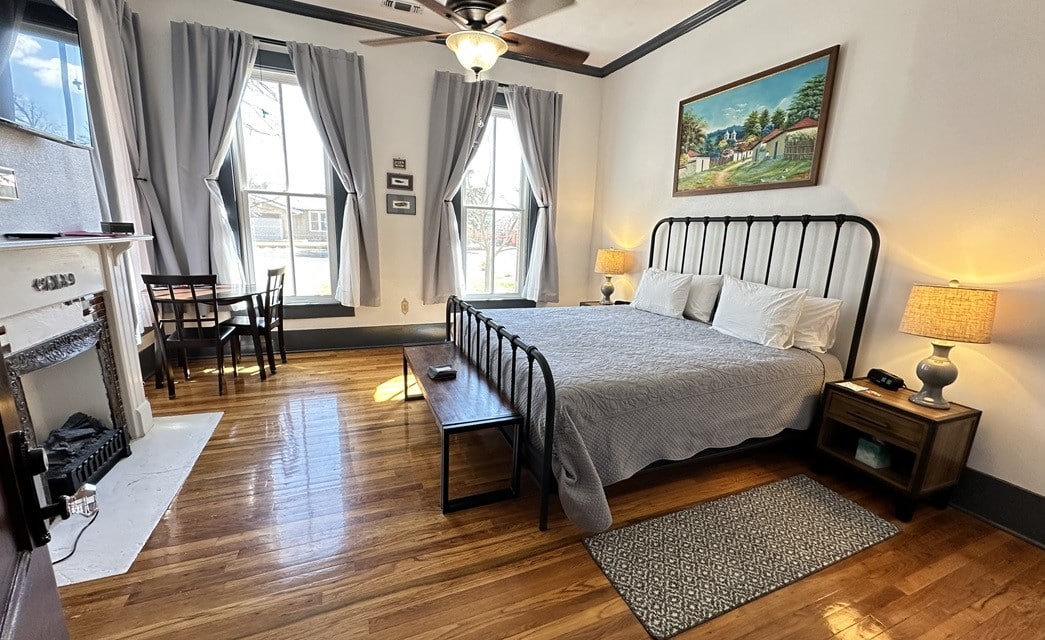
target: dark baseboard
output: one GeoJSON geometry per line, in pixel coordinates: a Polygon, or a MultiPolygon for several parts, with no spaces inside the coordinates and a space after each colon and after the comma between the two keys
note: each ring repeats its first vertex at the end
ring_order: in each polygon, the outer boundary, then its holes
{"type": "Polygon", "coordinates": [[[965,469],[960,482],[951,495],[951,505],[1045,549],[1045,496],[1038,495],[1020,487],[973,469],[965,469]]]}
{"type": "MultiPolygon", "coordinates": [[[[441,323],[363,327],[333,328],[285,331],[288,352],[297,352],[382,347],[435,342],[445,340],[445,325],[441,323]]],[[[154,349],[151,345],[138,351],[143,380],[155,376],[157,366],[154,349]]],[[[214,350],[202,350],[189,353],[189,360],[214,359],[214,350]]],[[[249,340],[243,339],[242,354],[253,356],[253,348],[249,340]]]]}
{"type": "Polygon", "coordinates": [[[287,347],[288,351],[311,351],[394,346],[441,341],[445,339],[445,325],[441,323],[360,327],[332,328],[286,331],[287,347]]]}
{"type": "Polygon", "coordinates": [[[532,300],[522,299],[516,299],[500,299],[465,301],[472,306],[478,309],[493,309],[516,308],[536,308],[536,302],[532,300]]]}

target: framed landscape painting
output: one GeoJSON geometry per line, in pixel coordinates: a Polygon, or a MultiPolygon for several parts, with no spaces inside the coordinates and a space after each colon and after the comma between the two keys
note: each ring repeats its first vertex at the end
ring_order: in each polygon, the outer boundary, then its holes
{"type": "Polygon", "coordinates": [[[817,183],[839,47],[826,49],[684,100],[679,105],[673,196],[684,196],[763,189],[809,186],[817,183]]]}

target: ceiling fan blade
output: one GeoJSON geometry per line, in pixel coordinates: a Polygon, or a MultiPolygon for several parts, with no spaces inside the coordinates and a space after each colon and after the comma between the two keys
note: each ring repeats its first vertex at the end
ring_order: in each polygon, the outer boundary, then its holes
{"type": "Polygon", "coordinates": [[[360,41],[360,43],[372,46],[380,46],[409,43],[414,42],[434,42],[445,39],[450,34],[446,33],[436,33],[427,35],[411,36],[406,36],[394,37],[360,41]]]}
{"type": "Polygon", "coordinates": [[[445,5],[440,3],[435,0],[415,0],[420,4],[431,11],[450,21],[460,28],[468,28],[468,23],[464,19],[448,9],[445,5]]]}
{"type": "Polygon", "coordinates": [[[579,66],[587,60],[590,53],[515,33],[501,33],[500,37],[507,43],[510,51],[517,54],[566,66],[579,66]]]}
{"type": "Polygon", "coordinates": [[[491,24],[498,21],[504,21],[505,29],[511,31],[521,25],[546,15],[565,8],[575,4],[575,0],[509,0],[502,5],[487,14],[487,23],[491,24]]]}

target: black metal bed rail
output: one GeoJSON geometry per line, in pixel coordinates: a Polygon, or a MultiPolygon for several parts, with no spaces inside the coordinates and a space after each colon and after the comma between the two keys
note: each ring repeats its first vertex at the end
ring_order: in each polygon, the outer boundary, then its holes
{"type": "Polygon", "coordinates": [[[455,344],[461,352],[524,416],[522,435],[527,446],[523,447],[525,461],[539,484],[541,496],[539,522],[539,530],[546,530],[550,496],[554,485],[552,476],[555,406],[555,390],[553,376],[547,360],[537,347],[528,344],[476,308],[455,296],[450,296],[446,304],[446,340],[455,344]],[[534,364],[540,369],[545,389],[545,412],[543,446],[539,469],[534,468],[534,460],[529,448],[534,404],[534,364]],[[525,357],[525,404],[520,396],[519,381],[519,365],[521,357],[525,357]],[[506,350],[510,350],[510,365],[506,365],[506,350]]]}
{"type": "MultiPolygon", "coordinates": [[[[656,223],[651,233],[649,267],[661,264],[668,271],[673,260],[672,253],[672,233],[678,225],[682,234],[681,257],[678,270],[687,273],[720,275],[724,273],[727,250],[738,249],[729,244],[731,228],[741,228],[744,234],[739,279],[755,280],[758,274],[748,274],[752,229],[759,225],[771,227],[768,252],[762,254],[765,258],[765,272],[762,278],[764,285],[769,283],[780,226],[800,225],[799,245],[794,257],[794,276],[791,287],[797,287],[807,246],[807,233],[811,227],[834,226],[830,255],[821,295],[827,297],[831,291],[843,228],[848,222],[866,229],[870,243],[845,371],[846,378],[853,375],[880,247],[880,236],[874,224],[862,217],[845,214],[836,215],[708,216],[663,218],[656,223]],[[712,225],[721,225],[722,231],[717,266],[713,256],[706,256],[705,252],[708,242],[708,232],[712,225]],[[692,225],[699,225],[699,251],[688,251],[692,225]],[[693,265],[691,253],[696,253],[696,263],[693,265]],[[664,248],[658,257],[657,246],[664,248]]],[[[734,258],[737,254],[730,250],[729,257],[734,258]]],[[[813,246],[814,255],[821,246],[813,246]]],[[[784,272],[778,267],[776,273],[784,272]]]]}

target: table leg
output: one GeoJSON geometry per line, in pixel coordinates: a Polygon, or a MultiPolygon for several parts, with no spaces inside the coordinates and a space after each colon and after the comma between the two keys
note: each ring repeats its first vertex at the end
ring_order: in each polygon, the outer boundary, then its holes
{"type": "Polygon", "coordinates": [[[266,380],[267,378],[264,361],[264,355],[262,349],[259,329],[257,323],[257,315],[255,306],[252,298],[248,296],[246,303],[250,326],[250,330],[252,338],[261,380],[266,380]]]}

